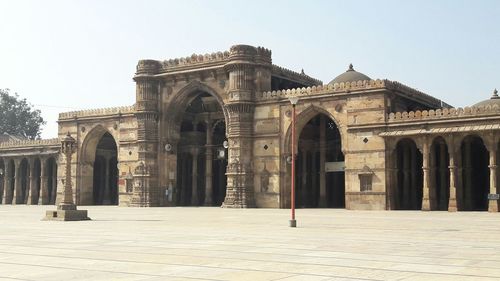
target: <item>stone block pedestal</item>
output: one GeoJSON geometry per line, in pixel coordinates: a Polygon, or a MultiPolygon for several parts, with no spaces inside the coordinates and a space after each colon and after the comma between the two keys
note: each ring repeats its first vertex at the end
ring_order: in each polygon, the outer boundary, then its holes
{"type": "Polygon", "coordinates": [[[56,210],[52,211],[46,211],[46,215],[43,220],[65,221],[73,221],[90,220],[89,216],[88,218],[87,210],[56,210]]]}

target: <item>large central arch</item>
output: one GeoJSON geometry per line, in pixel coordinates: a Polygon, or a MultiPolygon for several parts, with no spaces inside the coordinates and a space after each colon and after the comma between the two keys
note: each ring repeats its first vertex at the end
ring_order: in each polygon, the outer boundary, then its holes
{"type": "MultiPolygon", "coordinates": [[[[167,169],[176,170],[175,180],[168,179],[174,188],[173,200],[176,205],[187,206],[220,206],[224,200],[227,183],[226,171],[227,163],[226,157],[220,157],[219,152],[223,149],[222,144],[226,138],[228,115],[224,106],[223,99],[216,91],[204,84],[197,81],[193,81],[171,97],[164,111],[163,119],[164,137],[168,143],[174,144],[175,148],[172,154],[168,156],[170,165],[167,169]]],[[[171,177],[169,172],[165,172],[167,176],[171,177]]]]}

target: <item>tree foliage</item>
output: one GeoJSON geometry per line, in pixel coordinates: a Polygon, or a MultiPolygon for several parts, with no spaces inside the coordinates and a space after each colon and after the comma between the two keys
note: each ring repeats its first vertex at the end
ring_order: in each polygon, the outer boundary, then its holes
{"type": "Polygon", "coordinates": [[[41,126],[46,123],[41,116],[41,111],[37,109],[33,109],[31,104],[27,103],[26,99],[21,99],[17,93],[11,95],[9,89],[0,89],[0,134],[6,133],[11,135],[22,136],[31,139],[40,138],[41,126]]]}

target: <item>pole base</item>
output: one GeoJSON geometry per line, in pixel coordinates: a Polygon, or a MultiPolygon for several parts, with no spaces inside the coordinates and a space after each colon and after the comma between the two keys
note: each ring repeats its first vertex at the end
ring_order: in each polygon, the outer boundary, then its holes
{"type": "Polygon", "coordinates": [[[89,216],[88,218],[87,210],[58,210],[54,211],[46,211],[46,215],[42,220],[63,221],[75,221],[90,220],[89,216]]]}
{"type": "Polygon", "coordinates": [[[293,220],[289,220],[289,226],[292,227],[296,227],[296,221],[294,218],[293,220]]]}

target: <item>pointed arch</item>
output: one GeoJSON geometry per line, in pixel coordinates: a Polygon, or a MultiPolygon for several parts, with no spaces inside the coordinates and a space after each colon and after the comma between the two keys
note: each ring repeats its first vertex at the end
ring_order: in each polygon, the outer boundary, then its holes
{"type": "MultiPolygon", "coordinates": [[[[334,122],[338,129],[341,137],[341,150],[345,155],[347,139],[346,141],[346,135],[343,131],[343,124],[332,114],[327,110],[321,107],[314,105],[310,105],[300,112],[296,117],[296,137],[298,138],[301,132],[304,127],[311,119],[320,114],[323,114],[328,117],[334,122]]],[[[291,153],[290,148],[291,150],[291,121],[286,130],[285,136],[283,144],[283,151],[286,156],[291,153]]]]}
{"type": "MultiPolygon", "coordinates": [[[[173,97],[169,101],[167,107],[164,112],[168,112],[168,115],[164,113],[163,120],[165,123],[165,138],[171,141],[176,141],[180,138],[179,132],[183,116],[183,114],[193,99],[194,100],[201,91],[209,94],[215,98],[219,104],[222,110],[226,124],[229,124],[229,115],[225,106],[224,100],[222,96],[219,92],[207,85],[197,80],[193,80],[177,92],[173,94],[173,97]]],[[[226,128],[226,136],[228,129],[228,125],[226,128]]]]}

